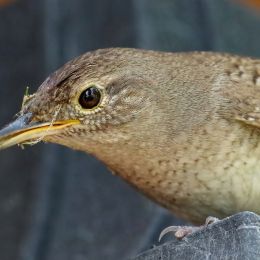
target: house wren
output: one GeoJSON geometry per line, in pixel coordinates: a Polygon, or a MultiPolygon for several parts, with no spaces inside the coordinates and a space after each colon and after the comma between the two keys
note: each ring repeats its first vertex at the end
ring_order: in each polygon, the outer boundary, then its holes
{"type": "Polygon", "coordinates": [[[224,217],[237,212],[247,210],[260,213],[260,131],[260,60],[226,54],[207,52],[169,53],[132,49],[112,48],[89,52],[69,62],[46,79],[35,94],[25,97],[22,108],[17,119],[0,132],[0,148],[4,149],[14,144],[35,143],[41,141],[57,143],[92,154],[105,163],[110,169],[150,198],[174,212],[178,216],[195,223],[201,222],[209,215],[224,217]]]}

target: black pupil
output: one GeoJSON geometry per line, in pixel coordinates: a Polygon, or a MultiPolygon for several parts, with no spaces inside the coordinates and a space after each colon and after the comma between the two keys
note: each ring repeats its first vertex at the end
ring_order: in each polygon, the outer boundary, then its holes
{"type": "Polygon", "coordinates": [[[100,91],[94,86],[92,86],[90,87],[84,91],[83,91],[81,95],[80,94],[79,102],[82,107],[86,109],[90,109],[93,108],[99,104],[101,97],[100,91]]]}

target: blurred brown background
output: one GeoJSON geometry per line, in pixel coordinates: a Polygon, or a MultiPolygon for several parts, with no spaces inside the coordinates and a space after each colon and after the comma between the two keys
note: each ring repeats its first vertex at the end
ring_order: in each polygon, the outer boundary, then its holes
{"type": "Polygon", "coordinates": [[[249,6],[253,8],[260,8],[260,0],[240,0],[243,4],[247,4],[249,6]]]}
{"type": "MultiPolygon", "coordinates": [[[[250,1],[222,0],[127,0],[123,1],[89,0],[26,0],[6,1],[0,0],[0,19],[0,121],[2,125],[8,122],[20,108],[25,87],[29,85],[31,92],[35,91],[48,74],[60,66],[66,61],[84,52],[94,49],[114,46],[143,48],[172,51],[209,50],[229,52],[260,57],[260,17],[255,8],[259,1],[250,1]]],[[[23,150],[17,147],[0,152],[0,260],[41,260],[126,259],[151,246],[156,243],[160,229],[175,222],[174,217],[136,192],[118,178],[111,175],[103,165],[90,156],[51,144],[42,144],[23,150]]]]}

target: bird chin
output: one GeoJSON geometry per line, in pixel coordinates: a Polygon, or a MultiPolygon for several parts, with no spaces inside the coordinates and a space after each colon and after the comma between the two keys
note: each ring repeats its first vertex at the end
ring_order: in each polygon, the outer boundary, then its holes
{"type": "Polygon", "coordinates": [[[52,135],[59,134],[64,128],[69,127],[76,124],[80,124],[79,120],[68,120],[51,122],[41,123],[34,122],[30,124],[25,116],[21,116],[0,131],[0,150],[5,149],[14,145],[23,145],[27,144],[32,145],[39,143],[41,141],[48,141],[48,137],[52,135]]]}

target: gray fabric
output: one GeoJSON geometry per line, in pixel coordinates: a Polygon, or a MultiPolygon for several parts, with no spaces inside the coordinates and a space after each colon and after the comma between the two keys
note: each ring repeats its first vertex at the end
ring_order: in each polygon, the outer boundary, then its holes
{"type": "MultiPolygon", "coordinates": [[[[177,51],[202,50],[218,50],[260,56],[259,39],[260,18],[252,12],[225,0],[166,0],[162,1],[150,0],[121,1],[89,0],[70,1],[66,0],[21,0],[10,6],[0,9],[0,77],[1,83],[0,94],[0,121],[6,124],[20,108],[22,98],[26,85],[31,86],[31,91],[35,90],[48,74],[69,59],[91,49],[115,46],[122,46],[177,51]]],[[[160,229],[175,222],[174,217],[139,194],[117,177],[112,176],[103,165],[90,156],[54,145],[41,144],[34,147],[28,147],[23,151],[17,147],[0,153],[0,242],[0,259],[42,260],[91,259],[123,259],[132,256],[156,243],[160,229]]]]}
{"type": "Polygon", "coordinates": [[[203,260],[207,259],[212,260],[226,259],[233,260],[260,260],[260,218],[258,215],[248,212],[242,212],[210,225],[206,229],[196,232],[181,240],[179,240],[173,237],[172,241],[156,247],[153,249],[147,251],[132,259],[133,260],[149,260],[153,259],[168,260],[181,260],[185,259],[194,260],[203,260]]]}

